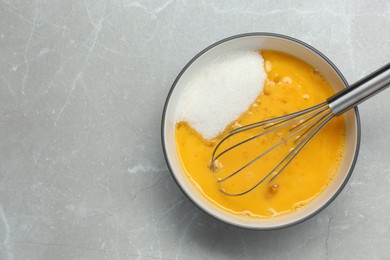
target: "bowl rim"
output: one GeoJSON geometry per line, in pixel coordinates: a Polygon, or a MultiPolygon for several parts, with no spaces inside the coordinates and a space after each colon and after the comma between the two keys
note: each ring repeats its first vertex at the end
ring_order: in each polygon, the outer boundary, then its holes
{"type": "Polygon", "coordinates": [[[275,226],[265,227],[242,225],[238,223],[230,221],[220,218],[208,211],[198,204],[186,190],[182,186],[175,174],[169,160],[165,140],[165,125],[166,113],[169,102],[177,83],[186,70],[192,65],[192,63],[209,50],[225,42],[240,38],[260,36],[272,37],[292,41],[307,48],[315,53],[323,59],[338,75],[346,87],[350,85],[349,84],[341,72],[331,61],[331,60],[318,50],[306,43],[293,37],[276,33],[264,32],[251,32],[249,33],[244,33],[231,36],[218,41],[205,48],[195,55],[183,68],[175,79],[169,91],[164,105],[161,122],[161,141],[164,157],[168,167],[169,171],[177,185],[189,200],[202,211],[213,217],[213,219],[223,223],[249,230],[275,230],[290,227],[301,223],[313,217],[322,211],[332,203],[345,187],[349,180],[355,167],[359,153],[361,137],[361,124],[359,111],[356,106],[354,109],[356,120],[356,142],[355,151],[350,168],[339,188],[321,207],[304,217],[291,222],[275,226]]]}

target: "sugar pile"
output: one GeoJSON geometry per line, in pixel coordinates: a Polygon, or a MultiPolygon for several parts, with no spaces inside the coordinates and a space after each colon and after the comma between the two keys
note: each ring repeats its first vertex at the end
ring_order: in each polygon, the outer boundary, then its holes
{"type": "Polygon", "coordinates": [[[187,122],[206,139],[210,140],[222,132],[230,123],[238,118],[242,113],[246,111],[263,89],[264,82],[266,78],[266,74],[264,70],[264,61],[261,55],[257,51],[247,50],[240,50],[221,56],[213,61],[190,80],[179,102],[177,112],[177,122],[182,121],[187,122]]]}

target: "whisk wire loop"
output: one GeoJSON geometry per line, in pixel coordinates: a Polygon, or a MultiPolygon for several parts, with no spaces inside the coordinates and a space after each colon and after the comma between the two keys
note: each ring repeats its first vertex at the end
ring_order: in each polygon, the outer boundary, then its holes
{"type": "Polygon", "coordinates": [[[212,166],[217,159],[233,149],[242,145],[243,144],[252,140],[287,127],[299,122],[299,124],[289,129],[290,133],[287,137],[283,139],[259,155],[231,174],[218,180],[219,183],[227,181],[275,149],[295,136],[297,137],[297,140],[302,140],[280,163],[251,188],[241,193],[230,193],[221,188],[221,190],[225,195],[232,196],[241,196],[251,191],[256,188],[270,177],[274,173],[276,173],[270,180],[271,182],[283,171],[296,155],[310,140],[334,115],[327,105],[327,103],[322,103],[305,111],[301,111],[293,117],[289,115],[276,118],[280,121],[272,120],[271,124],[267,119],[260,124],[252,124],[252,126],[244,126],[243,129],[238,128],[233,131],[223,139],[219,143],[214,150],[212,156],[212,166]],[[244,131],[247,131],[265,125],[264,132],[257,134],[238,143],[215,155],[221,144],[233,136],[244,131]],[[307,135],[311,129],[315,128],[314,131],[307,135]],[[303,131],[303,133],[298,137],[297,134],[303,131]]]}

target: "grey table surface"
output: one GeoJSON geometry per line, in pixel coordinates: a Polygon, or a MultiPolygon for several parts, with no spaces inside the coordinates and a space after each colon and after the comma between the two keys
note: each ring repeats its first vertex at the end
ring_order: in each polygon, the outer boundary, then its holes
{"type": "Polygon", "coordinates": [[[0,259],[254,259],[385,259],[390,257],[390,156],[390,91],[386,91],[361,105],[362,137],[360,154],[353,176],[339,197],[327,208],[314,218],[291,228],[267,232],[244,230],[218,222],[195,207],[181,192],[171,177],[164,160],[160,138],[160,120],[166,96],[177,74],[194,55],[213,42],[229,36],[245,32],[264,31],[286,34],[303,40],[321,51],[335,63],[351,83],[390,60],[390,0],[275,1],[141,1],[110,0],[60,1],[27,0],[23,1],[0,0],[0,259]]]}

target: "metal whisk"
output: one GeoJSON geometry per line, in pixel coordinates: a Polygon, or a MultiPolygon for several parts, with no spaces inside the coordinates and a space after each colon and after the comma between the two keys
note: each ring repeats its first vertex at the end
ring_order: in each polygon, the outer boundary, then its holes
{"type": "Polygon", "coordinates": [[[390,86],[390,62],[388,64],[379,69],[358,81],[349,87],[337,93],[331,97],[325,102],[310,108],[297,112],[283,116],[251,124],[237,128],[233,130],[217,144],[212,154],[211,163],[211,169],[217,169],[217,160],[234,149],[257,138],[285,129],[288,134],[285,138],[268,149],[262,152],[256,157],[229,175],[217,180],[220,184],[232,178],[257,161],[294,137],[296,146],[266,175],[253,186],[243,192],[237,193],[231,193],[221,188],[220,191],[229,196],[240,196],[248,193],[255,189],[268,179],[271,182],[280,175],[280,174],[306,145],[324,126],[336,116],[340,115],[383,90],[390,86]],[[221,144],[225,143],[228,139],[245,131],[251,130],[257,128],[262,128],[262,132],[220,151],[221,144]]]}

